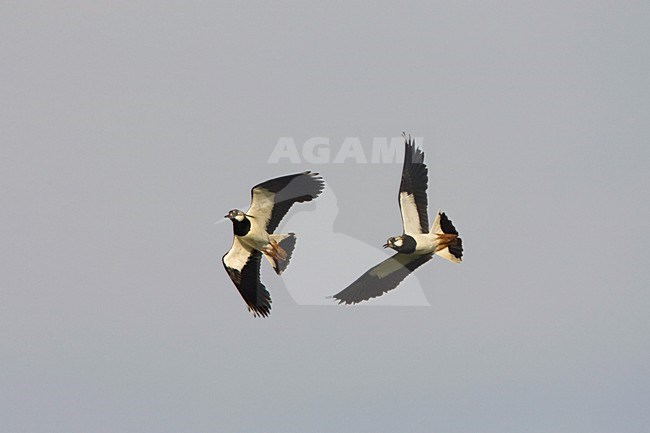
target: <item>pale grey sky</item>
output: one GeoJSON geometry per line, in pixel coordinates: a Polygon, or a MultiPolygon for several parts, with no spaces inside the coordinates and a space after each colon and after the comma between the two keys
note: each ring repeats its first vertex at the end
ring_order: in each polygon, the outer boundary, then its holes
{"type": "MultiPolygon", "coordinates": [[[[638,432],[650,430],[650,275],[648,245],[650,138],[650,5],[646,2],[363,2],[311,5],[282,2],[50,2],[0,2],[0,244],[0,432],[344,432],[549,433],[638,432]],[[338,211],[327,230],[378,247],[401,230],[396,198],[401,164],[267,164],[269,156],[280,137],[293,137],[298,145],[313,137],[328,137],[334,153],[346,137],[357,137],[369,153],[373,137],[397,137],[403,130],[421,138],[430,169],[429,212],[445,209],[464,238],[465,260],[460,266],[436,259],[416,272],[430,307],[300,306],[264,263],[263,278],[274,300],[270,319],[253,319],[219,262],[231,241],[231,227],[212,224],[232,207],[246,207],[250,186],[272,177],[308,169],[321,172],[336,195],[338,211]]],[[[303,223],[311,211],[315,233],[326,218],[318,206],[305,206],[290,213],[303,223]]],[[[306,280],[316,271],[295,261],[286,272],[306,280]]],[[[301,229],[295,255],[307,259],[310,234],[301,229]]],[[[358,260],[361,274],[368,260],[348,256],[343,244],[338,257],[347,263],[358,260]]]]}

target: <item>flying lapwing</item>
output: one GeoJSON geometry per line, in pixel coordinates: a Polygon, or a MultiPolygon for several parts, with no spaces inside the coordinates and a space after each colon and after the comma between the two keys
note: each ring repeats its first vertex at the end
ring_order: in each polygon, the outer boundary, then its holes
{"type": "Polygon", "coordinates": [[[246,212],[236,209],[231,210],[224,218],[229,218],[233,224],[234,238],[231,248],[221,259],[228,274],[242,296],[248,307],[255,317],[269,315],[271,308],[271,298],[260,278],[261,257],[265,256],[279,276],[288,266],[296,241],[296,233],[280,234],[273,234],[282,219],[294,203],[308,202],[318,197],[325,185],[319,174],[306,171],[269,180],[253,187],[251,191],[251,204],[246,212]]]}
{"type": "Polygon", "coordinates": [[[433,224],[429,230],[427,210],[427,195],[428,169],[424,162],[424,152],[417,148],[410,136],[404,135],[405,143],[405,154],[398,200],[400,207],[403,225],[403,235],[388,238],[383,247],[394,249],[397,253],[370,269],[342,291],[332,296],[340,303],[353,304],[380,296],[398,286],[407,276],[432,258],[436,254],[455,263],[461,263],[463,250],[462,241],[457,231],[445,213],[438,211],[433,224]]]}

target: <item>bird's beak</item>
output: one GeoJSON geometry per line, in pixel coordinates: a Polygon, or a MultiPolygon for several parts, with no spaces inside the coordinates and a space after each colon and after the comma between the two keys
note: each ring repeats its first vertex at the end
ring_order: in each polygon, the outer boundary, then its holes
{"type": "Polygon", "coordinates": [[[229,215],[225,215],[224,218],[229,218],[229,215]]]}
{"type": "Polygon", "coordinates": [[[388,248],[389,246],[389,244],[387,243],[383,245],[383,248],[388,248]]]}

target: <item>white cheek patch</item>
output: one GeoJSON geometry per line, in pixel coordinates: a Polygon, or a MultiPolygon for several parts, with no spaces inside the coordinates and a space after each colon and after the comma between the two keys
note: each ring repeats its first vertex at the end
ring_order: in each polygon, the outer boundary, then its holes
{"type": "Polygon", "coordinates": [[[396,241],[395,239],[394,245],[398,247],[402,247],[403,243],[403,240],[401,239],[397,239],[396,241]]]}
{"type": "Polygon", "coordinates": [[[238,222],[242,222],[244,219],[244,215],[242,214],[237,214],[235,217],[235,218],[238,222]]]}

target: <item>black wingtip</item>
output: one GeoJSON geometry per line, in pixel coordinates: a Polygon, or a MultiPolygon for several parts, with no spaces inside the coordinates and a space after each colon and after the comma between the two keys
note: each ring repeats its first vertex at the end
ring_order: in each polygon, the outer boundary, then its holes
{"type": "Polygon", "coordinates": [[[342,305],[340,304],[349,305],[354,304],[359,302],[360,301],[356,301],[344,299],[341,298],[336,295],[335,295],[327,297],[330,299],[334,299],[337,303],[337,305],[342,305]]]}
{"type": "Polygon", "coordinates": [[[409,133],[407,137],[405,132],[403,134],[405,141],[405,155],[404,162],[405,166],[413,164],[424,164],[424,151],[416,146],[415,140],[414,140],[409,133]]]}
{"type": "Polygon", "coordinates": [[[324,189],[325,185],[323,178],[318,173],[306,172],[296,175],[286,176],[290,179],[282,187],[275,191],[278,195],[275,201],[281,201],[289,199],[298,202],[305,202],[310,201],[318,197],[324,189]]]}
{"type": "Polygon", "coordinates": [[[335,295],[326,296],[326,299],[331,300],[333,300],[338,305],[344,304],[347,305],[353,304],[358,302],[356,302],[342,299],[336,295],[338,295],[339,294],[335,295]]]}
{"type": "Polygon", "coordinates": [[[270,314],[270,307],[266,308],[267,307],[251,306],[249,304],[249,311],[251,311],[253,315],[253,317],[258,318],[267,318],[270,314]]]}

